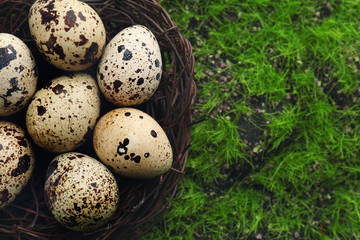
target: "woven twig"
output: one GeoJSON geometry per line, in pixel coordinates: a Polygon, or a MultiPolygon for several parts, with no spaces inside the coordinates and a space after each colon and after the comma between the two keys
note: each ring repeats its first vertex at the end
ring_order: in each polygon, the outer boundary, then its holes
{"type": "MultiPolygon", "coordinates": [[[[121,191],[120,205],[116,213],[108,224],[98,230],[87,233],[76,233],[62,227],[52,216],[45,204],[43,194],[46,166],[55,155],[44,151],[35,146],[37,161],[34,175],[26,188],[13,204],[0,211],[0,238],[31,239],[121,239],[125,237],[137,238],[159,220],[170,206],[172,201],[176,194],[178,185],[183,176],[188,154],[188,149],[191,135],[192,109],[196,92],[196,88],[193,77],[194,67],[194,57],[190,43],[182,34],[166,12],[156,0],[107,0],[103,1],[95,0],[87,0],[86,2],[98,12],[103,21],[106,28],[108,41],[125,27],[135,24],[141,24],[147,26],[157,37],[162,53],[164,66],[160,87],[151,100],[137,107],[145,111],[157,120],[166,132],[172,145],[174,153],[174,161],[170,170],[163,176],[149,180],[143,180],[119,179],[121,191]]],[[[27,21],[27,13],[33,2],[32,0],[0,0],[0,31],[13,34],[22,39],[29,47],[33,53],[39,68],[39,86],[61,72],[47,70],[53,67],[44,61],[38,52],[30,34],[27,21]],[[42,68],[48,74],[42,73],[42,68]]],[[[0,118],[0,119],[15,122],[25,129],[25,110],[13,116],[0,118]]],[[[90,145],[92,141],[88,141],[78,150],[96,157],[90,145]]],[[[102,113],[114,108],[104,101],[102,113]]],[[[96,65],[87,71],[95,76],[96,65]]]]}

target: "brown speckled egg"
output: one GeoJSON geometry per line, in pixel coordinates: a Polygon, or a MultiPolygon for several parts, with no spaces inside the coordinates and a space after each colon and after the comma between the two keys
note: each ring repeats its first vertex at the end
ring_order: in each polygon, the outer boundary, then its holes
{"type": "Polygon", "coordinates": [[[91,75],[83,73],[77,73],[72,75],[59,77],[52,80],[50,84],[36,92],[27,110],[26,117],[26,126],[29,134],[36,144],[49,151],[56,152],[64,152],[71,151],[80,146],[91,134],[97,120],[100,114],[100,98],[99,93],[95,79],[91,75]]]}
{"type": "Polygon", "coordinates": [[[153,33],[147,27],[140,25],[135,25],[125,29],[120,32],[109,42],[99,63],[98,68],[97,78],[100,89],[108,101],[112,102],[115,106],[127,106],[140,104],[150,99],[157,89],[161,80],[162,68],[162,61],[160,47],[153,33]]]}
{"type": "Polygon", "coordinates": [[[4,121],[0,121],[0,209],[12,203],[26,185],[30,179],[32,174],[35,162],[35,157],[33,149],[22,128],[12,123],[4,121]]]}
{"type": "Polygon", "coordinates": [[[53,0],[49,1],[41,0],[37,0],[32,6],[29,13],[29,27],[34,40],[39,50],[45,59],[55,66],[63,70],[70,71],[79,71],[87,68],[95,64],[102,54],[106,41],[106,32],[102,21],[96,11],[84,2],[73,0],[53,0]]]}
{"type": "Polygon", "coordinates": [[[117,173],[126,177],[144,179],[162,175],[170,169],[173,159],[172,149],[169,141],[164,131],[158,123],[149,115],[139,110],[132,108],[118,108],[107,113],[97,122],[94,132],[93,139],[93,143],[96,153],[102,162],[111,168],[117,173]]]}
{"type": "Polygon", "coordinates": [[[23,109],[30,100],[36,90],[38,77],[36,64],[31,52],[25,43],[17,37],[13,35],[5,33],[0,33],[0,116],[6,116],[11,115],[23,109]]]}
{"type": "Polygon", "coordinates": [[[99,161],[87,155],[75,152],[70,152],[59,155],[53,159],[48,168],[44,190],[45,198],[48,207],[56,219],[67,228],[77,231],[89,231],[99,228],[107,222],[115,212],[118,206],[119,192],[118,186],[116,180],[111,172],[99,161]]]}

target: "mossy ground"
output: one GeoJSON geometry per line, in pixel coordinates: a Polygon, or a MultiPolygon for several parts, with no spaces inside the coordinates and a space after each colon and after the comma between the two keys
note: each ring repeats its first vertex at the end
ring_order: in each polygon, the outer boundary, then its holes
{"type": "Polygon", "coordinates": [[[313,1],[307,0],[279,1],[261,0],[214,0],[208,1],[178,0],[174,1],[160,1],[187,38],[191,41],[196,58],[196,79],[198,94],[194,112],[195,120],[199,122],[194,125],[189,157],[183,182],[175,199],[162,220],[143,239],[360,239],[360,44],[360,2],[347,0],[313,1]]]}

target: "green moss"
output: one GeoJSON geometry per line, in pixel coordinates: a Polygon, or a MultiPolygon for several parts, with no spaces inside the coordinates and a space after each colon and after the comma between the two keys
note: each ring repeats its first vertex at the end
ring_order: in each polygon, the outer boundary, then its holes
{"type": "Polygon", "coordinates": [[[360,235],[360,184],[360,60],[359,47],[360,41],[358,16],[360,11],[360,5],[355,1],[285,1],[251,1],[219,0],[203,1],[180,0],[176,1],[160,1],[187,38],[192,42],[196,56],[195,77],[198,88],[198,97],[195,105],[194,116],[198,123],[194,125],[188,162],[184,182],[165,217],[145,238],[152,239],[238,239],[253,237],[268,239],[358,239],[360,235]]]}

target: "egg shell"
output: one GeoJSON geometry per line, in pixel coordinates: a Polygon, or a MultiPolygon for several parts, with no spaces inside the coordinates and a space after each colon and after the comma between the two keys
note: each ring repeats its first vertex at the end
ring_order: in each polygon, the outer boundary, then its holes
{"type": "Polygon", "coordinates": [[[151,178],[162,175],[170,169],[173,159],[173,154],[171,146],[166,134],[159,124],[151,116],[140,110],[133,108],[119,108],[111,111],[102,116],[95,127],[93,138],[93,144],[97,155],[102,162],[117,173],[126,177],[142,179],[151,178]]]}
{"type": "Polygon", "coordinates": [[[71,151],[83,144],[91,135],[93,129],[100,114],[100,96],[95,79],[91,75],[84,73],[77,73],[72,75],[58,77],[52,80],[48,85],[36,92],[27,110],[26,117],[26,125],[29,135],[37,145],[49,151],[57,153],[71,151]]]}
{"type": "Polygon", "coordinates": [[[30,100],[36,90],[38,77],[36,63],[31,52],[25,43],[20,39],[12,34],[0,33],[0,107],[0,116],[6,116],[14,114],[18,112],[24,108],[30,100]]]}
{"type": "Polygon", "coordinates": [[[140,104],[150,99],[157,89],[161,80],[162,70],[162,61],[160,48],[156,38],[152,32],[147,27],[140,25],[134,25],[123,30],[116,35],[108,44],[105,48],[104,53],[99,62],[97,76],[100,91],[103,93],[107,100],[117,106],[127,106],[140,104]]]}
{"type": "Polygon", "coordinates": [[[49,1],[41,0],[37,0],[32,6],[29,13],[29,26],[31,34],[42,56],[49,62],[60,69],[68,71],[81,71],[95,64],[101,56],[106,43],[106,31],[103,23],[96,11],[84,2],[73,0],[53,0],[49,1]]]}
{"type": "Polygon", "coordinates": [[[35,157],[33,149],[22,128],[13,123],[5,121],[0,121],[0,193],[0,209],[5,207],[12,203],[21,192],[31,178],[35,162],[35,157]]]}
{"type": "Polygon", "coordinates": [[[115,178],[111,172],[99,161],[85,154],[74,152],[70,152],[59,155],[53,159],[48,168],[46,178],[44,190],[45,198],[48,207],[56,219],[67,228],[77,231],[88,231],[96,229],[100,227],[106,223],[117,210],[119,199],[119,189],[115,178]]]}

